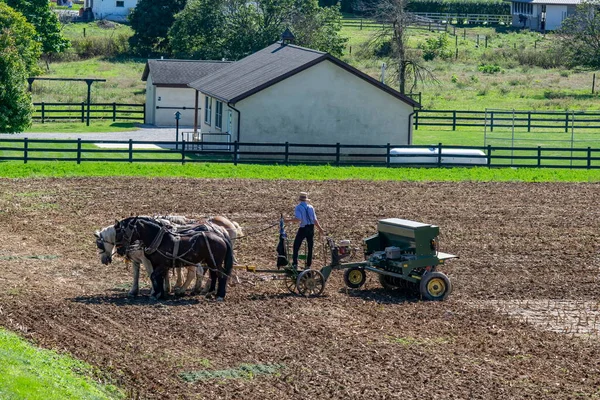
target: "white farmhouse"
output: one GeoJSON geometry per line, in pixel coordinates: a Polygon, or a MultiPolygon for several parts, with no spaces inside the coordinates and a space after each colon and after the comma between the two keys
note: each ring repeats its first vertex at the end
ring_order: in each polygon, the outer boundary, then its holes
{"type": "MultiPolygon", "coordinates": [[[[390,143],[399,145],[410,144],[412,136],[414,107],[420,107],[418,103],[340,60],[326,53],[282,42],[278,42],[270,46],[193,82],[189,86],[196,90],[196,103],[200,121],[196,129],[200,127],[203,137],[208,133],[216,134],[209,141],[220,135],[224,141],[267,143],[334,144],[338,143],[363,145],[368,144],[384,145],[390,143]]],[[[306,148],[307,153],[318,152],[318,149],[306,148]]]]}
{"type": "Polygon", "coordinates": [[[95,19],[103,19],[121,22],[126,21],[129,14],[137,5],[137,0],[85,0],[84,9],[91,9],[95,19]]]}
{"type": "Polygon", "coordinates": [[[575,13],[577,5],[581,3],[581,0],[512,0],[511,5],[511,11],[513,18],[512,25],[518,27],[527,28],[532,30],[543,31],[555,30],[559,29],[564,19],[571,16],[575,13]]]}
{"type": "Polygon", "coordinates": [[[145,123],[158,126],[175,126],[174,112],[181,112],[180,126],[192,126],[195,120],[194,115],[195,104],[194,102],[195,90],[190,88],[188,84],[217,71],[230,63],[225,61],[171,60],[148,60],[141,79],[146,82],[146,110],[145,123]]]}

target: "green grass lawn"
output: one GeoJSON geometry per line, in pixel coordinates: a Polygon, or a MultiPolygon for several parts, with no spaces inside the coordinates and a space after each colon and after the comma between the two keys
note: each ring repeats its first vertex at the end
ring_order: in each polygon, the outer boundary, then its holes
{"type": "Polygon", "coordinates": [[[92,120],[89,127],[85,123],[77,122],[49,122],[45,123],[35,122],[24,132],[29,132],[33,133],[40,132],[75,133],[80,133],[82,134],[96,132],[124,132],[136,130],[138,129],[138,124],[129,122],[113,122],[109,120],[92,120]]]}
{"type": "Polygon", "coordinates": [[[96,400],[121,399],[125,397],[124,393],[112,385],[100,384],[97,373],[91,366],[67,356],[59,354],[53,351],[36,348],[18,336],[0,328],[0,398],[8,400],[65,400],[69,399],[78,400],[92,399],[96,400]]]}
{"type": "Polygon", "coordinates": [[[5,162],[0,169],[0,177],[8,178],[71,177],[133,176],[146,177],[224,178],[294,180],[345,180],[349,179],[364,180],[413,181],[512,181],[535,182],[600,182],[600,170],[567,170],[561,169],[497,168],[407,168],[350,167],[316,166],[284,166],[244,164],[236,166],[229,164],[199,163],[182,165],[178,164],[118,163],[87,162],[79,165],[66,162],[38,162],[26,164],[19,162],[5,162]]]}

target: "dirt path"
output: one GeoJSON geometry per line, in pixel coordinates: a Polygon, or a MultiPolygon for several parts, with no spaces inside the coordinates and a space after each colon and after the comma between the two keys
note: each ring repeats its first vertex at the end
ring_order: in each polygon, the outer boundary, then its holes
{"type": "Polygon", "coordinates": [[[88,179],[0,180],[0,324],[24,334],[45,346],[65,350],[107,371],[134,396],[156,399],[205,398],[481,398],[587,398],[600,395],[600,344],[591,324],[600,299],[598,288],[600,210],[596,206],[600,184],[312,182],[168,179],[88,179]],[[273,265],[277,231],[251,234],[276,220],[281,212],[290,213],[299,190],[309,190],[322,224],[337,238],[350,238],[355,246],[373,232],[378,218],[401,217],[440,225],[442,250],[462,256],[443,268],[454,281],[454,293],[445,303],[427,303],[399,298],[380,289],[376,277],[370,276],[363,290],[345,290],[339,271],[331,278],[323,298],[305,299],[289,295],[280,283],[247,275],[249,283],[230,288],[225,304],[212,303],[196,296],[151,303],[147,298],[147,286],[138,299],[126,298],[131,273],[121,261],[107,267],[98,263],[92,231],[130,214],[173,213],[197,216],[224,214],[241,223],[251,235],[239,244],[237,255],[245,264],[273,265]],[[238,380],[219,378],[188,383],[179,375],[186,372],[229,371],[245,364],[276,365],[276,371],[238,380]],[[564,321],[583,324],[584,317],[571,317],[562,301],[585,305],[589,334],[583,329],[576,335],[556,329],[544,329],[544,306],[551,325],[564,321]],[[521,317],[525,308],[534,317],[521,317]]]}

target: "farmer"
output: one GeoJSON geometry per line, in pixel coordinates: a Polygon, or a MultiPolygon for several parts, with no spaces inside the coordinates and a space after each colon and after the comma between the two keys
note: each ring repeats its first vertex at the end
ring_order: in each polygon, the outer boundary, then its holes
{"type": "Polygon", "coordinates": [[[304,239],[306,239],[308,248],[306,263],[307,269],[311,267],[313,254],[314,236],[314,228],[316,226],[322,234],[326,234],[319,223],[313,206],[309,204],[308,194],[305,192],[301,192],[298,199],[299,203],[295,208],[294,213],[295,217],[293,218],[286,219],[286,222],[298,222],[300,225],[294,241],[293,250],[293,268],[297,269],[298,261],[298,253],[304,239]]]}

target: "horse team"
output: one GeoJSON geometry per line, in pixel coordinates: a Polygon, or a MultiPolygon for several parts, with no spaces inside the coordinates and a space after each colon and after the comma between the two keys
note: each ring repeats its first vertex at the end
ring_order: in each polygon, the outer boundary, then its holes
{"type": "Polygon", "coordinates": [[[235,260],[233,249],[236,239],[242,236],[243,232],[238,224],[222,216],[201,220],[192,220],[179,216],[159,216],[155,217],[137,216],[124,219],[95,233],[96,243],[100,260],[105,265],[111,263],[115,252],[133,263],[133,283],[128,295],[135,296],[139,293],[139,275],[140,265],[144,266],[152,282],[151,298],[161,299],[170,291],[169,270],[174,269],[178,275],[174,290],[175,294],[183,295],[195,277],[196,283],[191,294],[199,294],[202,290],[203,274],[208,270],[211,280],[203,292],[216,293],[217,302],[225,298],[228,279],[232,273],[235,260]],[[184,283],[182,276],[183,268],[188,272],[184,283]]]}

